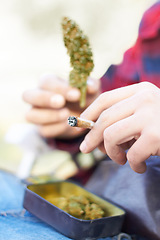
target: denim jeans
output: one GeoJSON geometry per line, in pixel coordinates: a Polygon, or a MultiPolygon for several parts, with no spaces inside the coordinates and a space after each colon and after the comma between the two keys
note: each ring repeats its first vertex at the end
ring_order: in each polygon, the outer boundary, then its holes
{"type": "MultiPolygon", "coordinates": [[[[0,171],[0,240],[58,240],[64,240],[71,239],[58,232],[53,228],[43,222],[24,209],[22,205],[23,203],[24,190],[24,186],[20,180],[13,175],[4,171],[0,171]]],[[[116,237],[111,237],[103,238],[103,240],[130,239],[123,236],[119,237],[115,236],[116,237]]]]}

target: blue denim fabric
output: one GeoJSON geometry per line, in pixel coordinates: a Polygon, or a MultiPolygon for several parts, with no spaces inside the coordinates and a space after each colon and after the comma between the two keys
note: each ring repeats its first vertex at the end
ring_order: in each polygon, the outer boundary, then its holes
{"type": "MultiPolygon", "coordinates": [[[[11,174],[6,172],[0,171],[0,240],[64,240],[71,239],[58,232],[53,228],[43,222],[39,219],[34,216],[27,211],[23,209],[23,206],[24,186],[21,181],[11,174]]],[[[116,240],[117,237],[112,238],[108,237],[107,238],[103,238],[103,240],[116,240]]],[[[124,240],[126,238],[121,238],[124,240]]]]}

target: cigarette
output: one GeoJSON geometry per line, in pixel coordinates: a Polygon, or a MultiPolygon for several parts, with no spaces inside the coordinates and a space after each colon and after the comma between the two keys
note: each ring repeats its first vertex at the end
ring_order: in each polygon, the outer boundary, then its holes
{"type": "Polygon", "coordinates": [[[93,121],[80,118],[81,117],[70,116],[68,119],[68,124],[72,127],[88,128],[90,129],[94,126],[94,122],[93,121]]]}

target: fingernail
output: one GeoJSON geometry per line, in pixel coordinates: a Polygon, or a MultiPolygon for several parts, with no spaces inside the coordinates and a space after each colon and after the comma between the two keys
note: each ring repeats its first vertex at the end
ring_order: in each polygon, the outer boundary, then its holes
{"type": "Polygon", "coordinates": [[[71,100],[75,100],[79,99],[80,95],[80,94],[79,90],[75,89],[71,89],[73,90],[68,91],[67,96],[68,100],[71,99],[71,100]]]}
{"type": "Polygon", "coordinates": [[[64,106],[65,102],[64,97],[63,96],[59,94],[54,94],[56,95],[52,96],[50,100],[51,106],[56,107],[60,107],[64,106]]]}
{"type": "Polygon", "coordinates": [[[86,143],[87,142],[83,141],[80,146],[80,151],[84,153],[88,152],[87,151],[87,148],[86,143]]]}
{"type": "Polygon", "coordinates": [[[92,79],[90,78],[88,78],[87,81],[87,85],[92,86],[94,85],[94,83],[92,79]]]}

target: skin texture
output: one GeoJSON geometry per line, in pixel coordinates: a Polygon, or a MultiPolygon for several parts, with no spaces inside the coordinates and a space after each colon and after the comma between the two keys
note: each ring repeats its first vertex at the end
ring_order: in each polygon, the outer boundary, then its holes
{"type": "MultiPolygon", "coordinates": [[[[85,130],[79,131],[69,126],[67,121],[68,117],[73,115],[78,116],[84,109],[79,107],[80,92],[79,90],[68,85],[68,82],[53,75],[45,75],[41,80],[38,87],[35,89],[28,90],[24,92],[23,96],[23,100],[32,106],[26,115],[26,119],[31,123],[38,125],[39,133],[44,137],[51,138],[73,138],[84,134],[85,130]]],[[[100,93],[100,84],[98,80],[88,79],[87,84],[87,107],[91,104],[100,93]]]]}
{"type": "Polygon", "coordinates": [[[117,163],[122,165],[126,163],[127,160],[134,171],[138,173],[142,173],[146,171],[146,165],[145,160],[152,155],[156,155],[160,156],[160,90],[153,84],[147,82],[144,82],[109,91],[102,94],[82,113],[80,117],[95,121],[96,121],[95,125],[86,136],[79,149],[84,153],[89,153],[97,147],[117,163]],[[125,149],[129,149],[127,153],[126,153],[125,149]]]}

